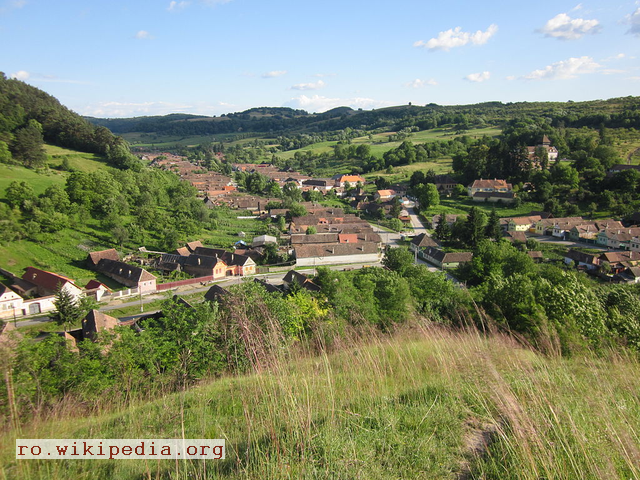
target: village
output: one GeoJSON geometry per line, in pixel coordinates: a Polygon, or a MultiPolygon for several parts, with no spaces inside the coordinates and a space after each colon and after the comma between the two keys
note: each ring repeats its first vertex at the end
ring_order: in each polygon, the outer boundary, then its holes
{"type": "MultiPolygon", "coordinates": [[[[281,272],[285,276],[275,282],[275,288],[294,280],[307,288],[315,289],[312,281],[296,270],[321,266],[379,265],[386,248],[406,243],[415,256],[415,261],[427,263],[434,270],[450,270],[473,260],[473,252],[445,249],[433,234],[441,221],[453,226],[461,215],[435,215],[423,221],[412,209],[418,202],[399,184],[367,194],[365,190],[366,179],[359,175],[338,174],[332,178],[315,178],[295,172],[283,171],[270,164],[231,164],[232,172],[262,175],[282,188],[297,188],[301,193],[317,192],[323,197],[329,194],[341,200],[345,208],[324,206],[314,201],[300,202],[305,214],[295,216],[276,197],[266,197],[244,193],[232,176],[203,170],[183,157],[167,153],[143,156],[154,167],[172,171],[196,188],[203,203],[210,208],[225,206],[256,221],[269,222],[282,218],[286,231],[278,236],[260,235],[250,240],[239,230],[238,240],[232,248],[213,248],[197,240],[169,252],[148,251],[143,245],[138,251],[123,255],[113,248],[89,253],[86,260],[87,268],[118,283],[123,288],[114,290],[98,280],[92,280],[82,287],[63,275],[30,267],[20,275],[3,269],[2,274],[11,280],[9,285],[0,285],[0,319],[15,319],[44,314],[55,310],[56,291],[64,290],[77,300],[86,296],[105,304],[126,298],[177,290],[182,287],[281,272]],[[398,218],[405,227],[405,235],[393,234],[363,218],[398,218]],[[264,265],[266,250],[282,254],[291,260],[274,265],[264,265]],[[174,272],[189,277],[173,281],[159,281],[158,276],[174,272]],[[346,207],[357,213],[345,213],[346,207]]],[[[630,225],[611,219],[590,220],[583,217],[555,218],[547,212],[532,212],[527,216],[500,218],[502,236],[512,243],[524,246],[529,238],[569,244],[563,262],[609,282],[636,283],[640,278],[640,226],[640,215],[634,216],[630,225]],[[582,251],[586,249],[600,249],[599,253],[582,251]]],[[[517,197],[512,185],[501,179],[478,179],[466,187],[467,195],[475,202],[510,203],[517,197]]],[[[458,183],[448,174],[434,176],[434,183],[440,195],[450,195],[458,183]]],[[[557,152],[545,136],[540,145],[529,147],[529,156],[535,160],[541,149],[546,150],[549,161],[557,160],[557,152]]],[[[529,250],[527,254],[537,262],[546,261],[541,251],[529,250]]],[[[614,166],[614,173],[625,166],[614,166]]]]}

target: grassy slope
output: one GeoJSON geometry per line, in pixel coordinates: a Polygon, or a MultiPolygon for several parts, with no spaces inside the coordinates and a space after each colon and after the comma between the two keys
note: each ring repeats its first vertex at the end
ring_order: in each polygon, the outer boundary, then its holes
{"type": "Polygon", "coordinates": [[[70,167],[74,169],[85,172],[92,172],[107,167],[106,159],[96,154],[82,152],[51,145],[45,145],[45,150],[49,157],[48,164],[50,168],[59,168],[64,158],[68,159],[70,167]]]}
{"type": "MultiPolygon", "coordinates": [[[[371,153],[380,158],[387,151],[400,146],[402,142],[388,142],[389,132],[373,135],[371,140],[367,137],[361,137],[353,139],[352,144],[359,144],[366,143],[371,145],[371,153]]],[[[432,141],[449,140],[462,135],[453,133],[445,129],[440,128],[436,129],[417,132],[412,133],[406,140],[410,141],[415,144],[424,143],[432,141]]],[[[317,154],[325,152],[331,152],[333,147],[339,142],[335,141],[328,141],[309,145],[300,149],[283,152],[277,154],[278,158],[288,159],[293,157],[297,151],[312,151],[317,154]]],[[[480,137],[484,135],[493,136],[498,136],[502,131],[498,128],[489,127],[485,128],[472,130],[463,134],[474,137],[480,137]]]]}
{"type": "Polygon", "coordinates": [[[0,442],[0,460],[5,478],[70,478],[85,479],[118,478],[406,478],[452,479],[469,469],[473,478],[502,479],[565,479],[640,478],[640,366],[636,360],[620,358],[608,361],[591,358],[545,359],[502,338],[484,339],[474,334],[454,334],[432,331],[370,342],[370,346],[347,346],[338,353],[278,363],[269,371],[243,377],[227,378],[149,403],[140,403],[120,411],[81,419],[72,407],[58,409],[59,418],[52,421],[36,421],[17,432],[7,432],[0,442]],[[14,458],[15,438],[180,438],[183,434],[187,438],[226,438],[227,460],[202,463],[155,461],[26,461],[17,463],[14,458]],[[475,459],[471,452],[483,434],[495,430],[487,457],[475,459]]]}

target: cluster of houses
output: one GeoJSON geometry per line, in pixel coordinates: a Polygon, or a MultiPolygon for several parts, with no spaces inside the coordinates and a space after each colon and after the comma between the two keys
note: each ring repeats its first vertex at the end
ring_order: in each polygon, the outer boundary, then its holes
{"type": "Polygon", "coordinates": [[[640,252],[640,226],[626,226],[620,221],[609,219],[590,220],[582,217],[568,217],[554,218],[546,212],[533,212],[528,216],[505,218],[501,219],[504,231],[511,233],[527,233],[542,236],[552,236],[562,240],[566,240],[598,246],[604,248],[640,252]]]}
{"type": "Polygon", "coordinates": [[[573,249],[570,249],[564,257],[564,262],[569,265],[573,265],[579,269],[587,271],[588,273],[597,274],[610,281],[632,283],[638,283],[640,280],[640,253],[631,251],[607,252],[603,252],[599,254],[588,253],[573,249]]]}
{"type": "Polygon", "coordinates": [[[342,209],[332,208],[321,208],[314,210],[305,216],[292,218],[289,228],[291,248],[291,254],[295,257],[297,266],[308,266],[347,263],[376,263],[380,261],[381,255],[381,239],[368,222],[352,214],[345,214],[342,209]]]}

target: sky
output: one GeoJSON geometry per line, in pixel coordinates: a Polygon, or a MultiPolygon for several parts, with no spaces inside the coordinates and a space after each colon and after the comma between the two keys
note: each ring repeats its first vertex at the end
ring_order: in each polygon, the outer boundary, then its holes
{"type": "Polygon", "coordinates": [[[216,115],[263,106],[286,106],[318,113],[339,106],[367,109],[410,103],[451,105],[496,101],[582,101],[640,94],[640,1],[589,1],[455,0],[144,0],[0,0],[0,70],[8,77],[20,79],[57,97],[64,105],[83,115],[112,118],[177,113],[216,115]]]}

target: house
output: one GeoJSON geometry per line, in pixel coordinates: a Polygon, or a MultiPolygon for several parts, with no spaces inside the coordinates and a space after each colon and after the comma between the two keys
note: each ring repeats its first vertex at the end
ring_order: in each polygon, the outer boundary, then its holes
{"type": "Polygon", "coordinates": [[[214,256],[208,256],[193,254],[187,257],[186,257],[182,266],[183,271],[195,277],[206,277],[211,276],[215,279],[224,278],[227,273],[227,265],[220,257],[214,256]]]}
{"type": "Polygon", "coordinates": [[[378,243],[370,242],[365,242],[361,243],[314,244],[298,245],[294,245],[294,253],[297,266],[308,266],[332,264],[347,263],[376,263],[380,261],[380,253],[378,243]]]}
{"type": "Polygon", "coordinates": [[[102,331],[113,331],[118,324],[118,319],[95,310],[91,310],[82,321],[82,339],[88,339],[95,341],[97,334],[102,331]]]}
{"type": "Polygon", "coordinates": [[[118,252],[114,249],[107,249],[107,250],[92,252],[89,253],[87,259],[87,263],[90,268],[95,269],[97,266],[100,260],[104,258],[116,261],[119,261],[120,259],[118,252]]]}
{"type": "Polygon", "coordinates": [[[307,290],[314,292],[320,291],[321,287],[316,284],[304,275],[294,270],[290,270],[283,279],[283,283],[288,287],[289,287],[294,283],[307,290]]]}
{"type": "Polygon", "coordinates": [[[107,295],[107,294],[111,293],[111,289],[107,286],[99,281],[94,279],[89,281],[85,287],[85,295],[92,296],[99,302],[103,296],[107,295]]]}
{"type": "Polygon", "coordinates": [[[156,292],[156,277],[140,267],[130,265],[119,261],[104,258],[97,264],[97,271],[98,271],[124,285],[130,287],[139,288],[139,293],[156,292]]]}
{"type": "Polygon", "coordinates": [[[506,203],[512,203],[515,199],[515,192],[477,192],[472,195],[472,200],[478,202],[488,202],[495,203],[499,202],[506,203]]]}
{"type": "Polygon", "coordinates": [[[527,255],[536,263],[540,263],[544,261],[544,256],[542,252],[540,251],[526,251],[527,255]]]}
{"type": "Polygon", "coordinates": [[[278,285],[271,284],[267,282],[268,281],[262,279],[254,278],[254,282],[262,286],[270,293],[275,293],[282,294],[283,292],[282,288],[278,285]]]}
{"type": "Polygon", "coordinates": [[[531,232],[540,235],[553,235],[556,226],[559,226],[558,232],[563,231],[570,230],[576,225],[584,224],[585,220],[581,217],[543,218],[535,223],[535,232],[531,232]]]}
{"type": "Polygon", "coordinates": [[[28,267],[22,277],[23,280],[36,286],[37,294],[44,297],[47,296],[55,295],[59,289],[67,292],[75,299],[79,299],[83,294],[82,289],[75,284],[74,281],[61,275],[38,269],[34,267],[28,267]]]}
{"type": "Polygon", "coordinates": [[[307,187],[315,189],[322,192],[326,192],[332,189],[335,185],[335,181],[331,179],[325,179],[313,178],[311,179],[303,180],[302,183],[303,188],[307,187]]]}
{"type": "Polygon", "coordinates": [[[629,267],[622,273],[630,280],[627,280],[631,283],[636,283],[640,282],[640,267],[629,267]]]}
{"type": "Polygon", "coordinates": [[[223,297],[230,294],[230,292],[222,287],[218,285],[214,285],[205,293],[204,299],[211,302],[215,301],[219,302],[221,299],[223,297]]]}
{"type": "Polygon", "coordinates": [[[640,252],[624,251],[622,252],[605,252],[598,257],[600,266],[602,266],[605,262],[609,264],[612,273],[615,274],[620,273],[629,267],[637,267],[640,263],[640,252]]]}
{"type": "Polygon", "coordinates": [[[225,275],[228,276],[242,276],[255,274],[256,264],[249,256],[245,255],[228,252],[222,249],[218,249],[205,247],[197,247],[195,253],[196,255],[200,255],[212,257],[218,257],[227,265],[225,275]]]}
{"type": "Polygon", "coordinates": [[[533,215],[531,216],[515,217],[508,219],[507,227],[507,231],[522,232],[526,232],[530,231],[535,228],[535,224],[543,218],[538,215],[533,215]]]}
{"type": "Polygon", "coordinates": [[[518,242],[523,244],[526,243],[527,239],[525,232],[521,231],[505,231],[507,232],[503,232],[503,238],[506,238],[510,243],[514,243],[518,242]]]}
{"type": "Polygon", "coordinates": [[[550,162],[555,162],[558,157],[558,151],[556,147],[552,146],[550,140],[547,135],[544,135],[541,142],[534,146],[527,146],[528,159],[538,165],[540,165],[542,159],[538,158],[538,152],[542,151],[546,151],[548,160],[550,162]]]}
{"type": "Polygon", "coordinates": [[[473,256],[473,252],[462,252],[446,253],[438,248],[434,247],[428,247],[421,252],[420,251],[420,256],[425,260],[433,264],[442,269],[454,268],[463,263],[466,263],[472,260],[473,256]]]}
{"type": "Polygon", "coordinates": [[[468,188],[469,196],[473,197],[477,193],[497,193],[495,192],[503,193],[512,192],[512,184],[507,183],[504,179],[492,179],[494,180],[486,179],[481,179],[479,180],[475,180],[468,188]]]}
{"type": "Polygon", "coordinates": [[[396,197],[398,193],[394,190],[388,189],[384,189],[386,190],[377,190],[377,191],[374,195],[374,200],[379,200],[383,201],[390,200],[396,197]]]}
{"type": "Polygon", "coordinates": [[[640,227],[628,228],[618,228],[614,227],[612,228],[605,228],[600,231],[597,236],[597,244],[604,247],[615,249],[631,250],[631,244],[634,237],[638,237],[640,234],[640,227]]]}
{"type": "Polygon", "coordinates": [[[411,240],[410,246],[410,250],[414,252],[418,252],[422,249],[429,247],[439,247],[439,245],[433,238],[424,233],[417,235],[411,240]]]}
{"type": "Polygon", "coordinates": [[[433,182],[438,190],[439,193],[444,194],[448,194],[452,193],[458,183],[451,175],[447,174],[441,175],[435,175],[433,182]]]}
{"type": "Polygon", "coordinates": [[[268,244],[278,244],[278,241],[276,237],[268,235],[262,235],[260,236],[254,237],[252,241],[252,246],[255,247],[264,246],[268,244]]]}
{"type": "Polygon", "coordinates": [[[359,183],[363,186],[367,181],[362,177],[358,175],[349,175],[339,174],[333,177],[335,187],[339,187],[343,188],[348,183],[351,187],[355,187],[359,183]]]}
{"type": "MultiPolygon", "coordinates": [[[[454,225],[458,218],[466,218],[466,215],[446,214],[443,216],[445,220],[450,227],[454,225]]],[[[433,215],[431,219],[431,228],[436,229],[443,215],[439,214],[440,215],[433,215]]]]}
{"type": "Polygon", "coordinates": [[[21,310],[23,302],[22,297],[0,282],[0,319],[5,318],[13,318],[17,314],[21,314],[21,310]]]}
{"type": "Polygon", "coordinates": [[[193,241],[186,244],[186,247],[190,253],[193,253],[197,247],[202,247],[203,245],[201,241],[199,240],[197,241],[193,241]]]}

